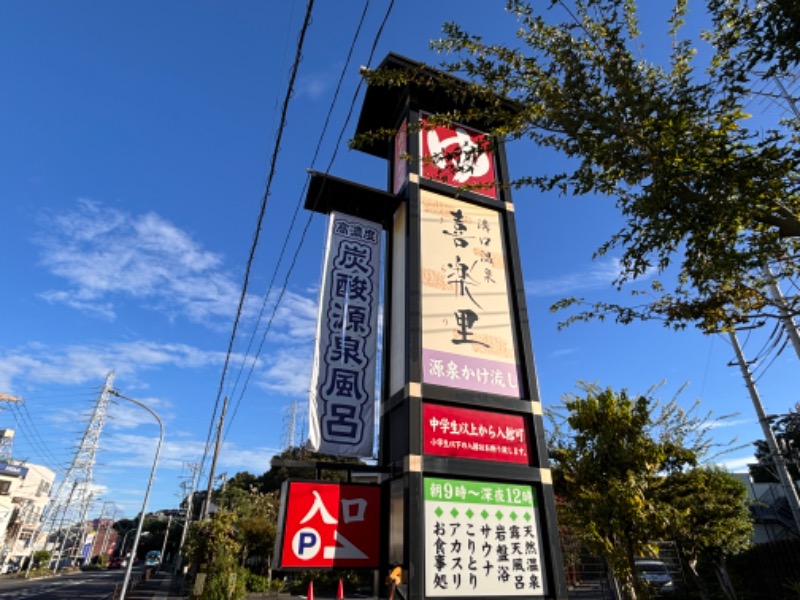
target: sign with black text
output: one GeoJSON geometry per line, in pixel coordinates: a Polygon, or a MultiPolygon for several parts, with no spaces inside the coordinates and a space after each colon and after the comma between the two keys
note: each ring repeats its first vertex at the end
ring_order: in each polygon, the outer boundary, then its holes
{"type": "Polygon", "coordinates": [[[316,346],[309,400],[309,447],[314,451],[343,456],[371,457],[373,452],[375,389],[377,358],[378,318],[380,280],[381,228],[376,223],[331,211],[321,293],[316,346]]]}
{"type": "Polygon", "coordinates": [[[425,586],[427,596],[475,596],[482,597],[505,596],[545,596],[546,590],[543,575],[543,558],[539,538],[538,509],[534,490],[530,485],[484,481],[471,481],[435,478],[424,478],[426,563],[425,586]]]}

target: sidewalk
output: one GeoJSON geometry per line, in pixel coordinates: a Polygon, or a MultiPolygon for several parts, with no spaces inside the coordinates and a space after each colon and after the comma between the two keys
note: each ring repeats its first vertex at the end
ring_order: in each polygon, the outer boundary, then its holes
{"type": "Polygon", "coordinates": [[[173,576],[169,569],[155,573],[147,580],[143,579],[126,592],[126,600],[154,600],[183,599],[188,598],[188,590],[184,590],[184,583],[181,578],[173,576]]]}

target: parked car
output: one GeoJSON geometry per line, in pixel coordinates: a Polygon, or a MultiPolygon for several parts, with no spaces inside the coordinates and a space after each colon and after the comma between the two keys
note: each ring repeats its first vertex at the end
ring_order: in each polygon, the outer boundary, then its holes
{"type": "Polygon", "coordinates": [[[152,550],[147,553],[145,559],[145,565],[148,567],[154,566],[158,566],[161,562],[161,552],[156,550],[152,550]]]}
{"type": "Polygon", "coordinates": [[[669,593],[675,591],[676,587],[668,567],[663,561],[656,559],[635,559],[635,575],[652,586],[658,593],[669,593]]]}
{"type": "Polygon", "coordinates": [[[108,568],[113,569],[122,568],[128,565],[125,559],[121,557],[113,557],[109,559],[108,568]]]}
{"type": "Polygon", "coordinates": [[[16,573],[20,570],[20,566],[18,563],[14,562],[10,562],[5,565],[4,572],[7,573],[16,573]]]}

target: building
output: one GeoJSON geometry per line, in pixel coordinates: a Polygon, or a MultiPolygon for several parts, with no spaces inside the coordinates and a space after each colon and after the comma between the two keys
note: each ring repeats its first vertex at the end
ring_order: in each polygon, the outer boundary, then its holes
{"type": "Polygon", "coordinates": [[[85,556],[89,561],[100,560],[105,556],[109,556],[113,554],[116,548],[118,537],[118,533],[114,528],[115,520],[111,518],[104,518],[91,521],[86,524],[88,533],[85,538],[85,543],[89,545],[85,556]]]}
{"type": "Polygon", "coordinates": [[[29,555],[42,535],[41,528],[41,517],[50,500],[50,493],[56,474],[47,467],[30,463],[9,459],[0,462],[0,540],[4,541],[0,561],[0,571],[5,571],[9,563],[16,562],[29,555]]]}
{"type": "Polygon", "coordinates": [[[755,483],[748,473],[734,473],[733,476],[737,478],[747,486],[751,513],[753,519],[754,529],[753,543],[757,544],[789,539],[792,539],[797,536],[797,532],[792,511],[783,488],[779,483],[755,483]]]}

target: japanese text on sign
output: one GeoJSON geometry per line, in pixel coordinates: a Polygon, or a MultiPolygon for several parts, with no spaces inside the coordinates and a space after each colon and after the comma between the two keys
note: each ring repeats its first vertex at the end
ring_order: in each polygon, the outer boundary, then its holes
{"type": "Polygon", "coordinates": [[[287,487],[284,512],[285,518],[280,563],[283,568],[298,567],[304,568],[341,566],[358,567],[375,567],[379,561],[379,539],[376,533],[380,527],[380,488],[376,486],[309,482],[290,482],[287,487]]]}
{"type": "Polygon", "coordinates": [[[498,483],[424,478],[425,496],[426,596],[534,596],[546,594],[542,571],[543,558],[539,541],[537,511],[533,490],[530,486],[498,483]]]}
{"type": "Polygon", "coordinates": [[[423,381],[453,388],[466,389],[519,398],[518,371],[509,297],[507,270],[503,250],[503,237],[499,214],[495,211],[422,190],[421,194],[422,294],[423,326],[423,381]]]}
{"type": "Polygon", "coordinates": [[[372,456],[372,450],[377,334],[380,246],[380,228],[373,223],[352,217],[331,213],[318,328],[318,336],[310,396],[309,421],[310,429],[309,442],[313,450],[339,455],[372,456]]]}
{"type": "Polygon", "coordinates": [[[428,454],[528,464],[528,445],[524,418],[520,415],[515,415],[483,410],[468,409],[459,407],[425,403],[423,407],[423,435],[424,451],[428,454]]]}

